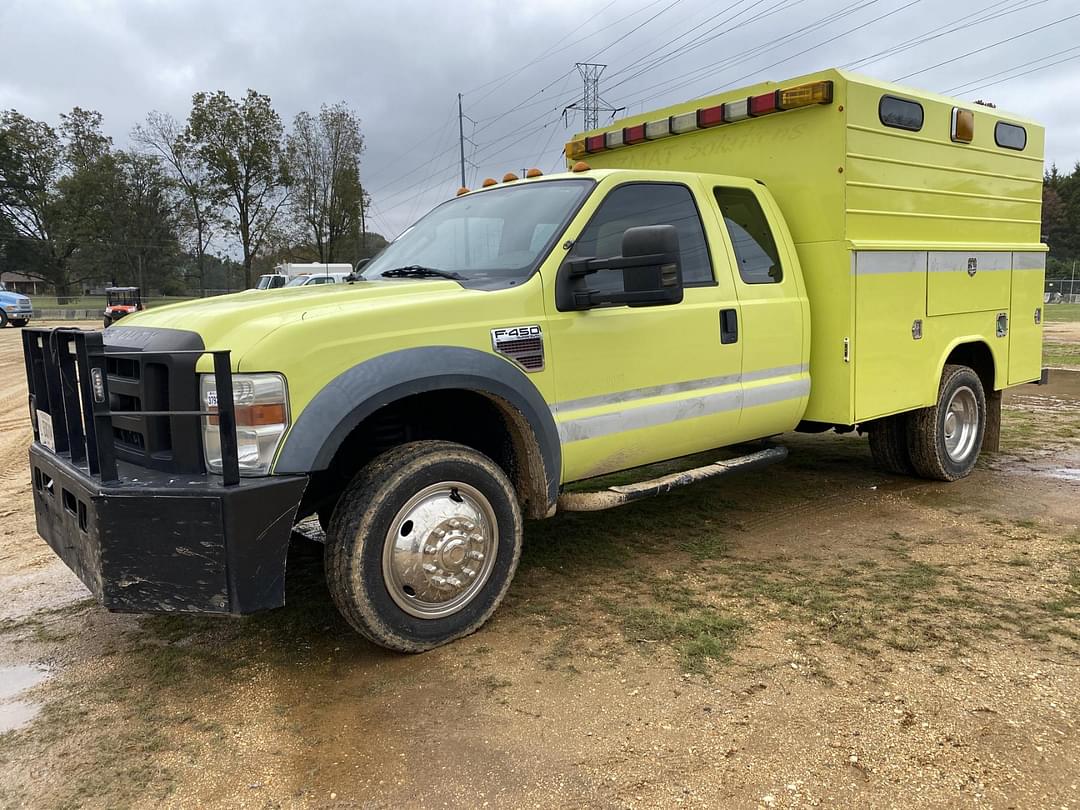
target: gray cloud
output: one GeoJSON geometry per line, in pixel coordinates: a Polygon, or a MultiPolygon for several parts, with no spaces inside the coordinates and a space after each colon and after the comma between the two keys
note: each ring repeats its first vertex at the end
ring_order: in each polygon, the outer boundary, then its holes
{"type": "Polygon", "coordinates": [[[464,92],[470,155],[469,182],[536,164],[546,172],[560,165],[560,148],[581,119],[565,124],[560,111],[581,93],[573,62],[593,59],[608,64],[601,92],[613,104],[638,112],[766,78],[781,79],[867,57],[975,13],[1011,13],[865,64],[861,72],[890,80],[972,51],[971,55],[904,80],[918,87],[940,92],[986,76],[987,83],[1064,58],[1061,64],[958,96],[991,99],[1001,108],[1047,125],[1047,161],[1069,169],[1080,157],[1080,116],[1073,98],[1080,81],[1080,16],[990,49],[988,45],[1077,12],[1073,0],[1028,0],[982,3],[971,0],[741,0],[719,3],[702,0],[642,0],[636,2],[542,0],[518,5],[492,0],[459,0],[454,3],[213,2],[209,0],[8,0],[0,9],[0,104],[52,122],[73,104],[102,111],[108,131],[120,145],[151,108],[184,116],[194,91],[223,89],[237,96],[250,86],[270,95],[284,119],[325,102],[346,101],[361,114],[367,145],[363,175],[375,202],[375,226],[393,235],[458,186],[456,92],[464,92]],[[715,39],[691,49],[697,38],[719,24],[715,39]],[[650,67],[649,62],[670,53],[671,58],[650,67]]]}

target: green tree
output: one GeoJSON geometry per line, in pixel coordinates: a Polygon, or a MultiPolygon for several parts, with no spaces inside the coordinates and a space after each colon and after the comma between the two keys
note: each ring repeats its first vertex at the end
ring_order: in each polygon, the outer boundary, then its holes
{"type": "Polygon", "coordinates": [[[5,267],[42,280],[53,286],[58,296],[66,296],[78,285],[97,276],[101,269],[83,260],[87,247],[101,239],[101,233],[107,232],[116,168],[111,152],[111,141],[100,132],[101,115],[77,108],[62,116],[59,130],[11,110],[0,113],[0,218],[5,221],[3,251],[5,267]]]}
{"type": "Polygon", "coordinates": [[[343,242],[362,220],[364,202],[359,170],[363,143],[358,116],[342,102],[330,106],[323,104],[317,116],[302,111],[295,118],[286,143],[286,165],[291,186],[291,210],[295,220],[307,234],[316,249],[318,261],[332,262],[342,257],[343,242]]]}
{"type": "Polygon", "coordinates": [[[282,152],[283,130],[280,118],[267,96],[250,89],[241,102],[234,100],[223,91],[212,93],[201,92],[194,95],[188,126],[192,141],[209,171],[212,184],[226,196],[231,215],[229,224],[236,234],[243,254],[245,285],[252,286],[252,265],[288,196],[282,173],[282,152]]]}
{"type": "Polygon", "coordinates": [[[169,114],[153,111],[147,115],[145,123],[136,127],[132,133],[132,140],[145,153],[159,158],[172,180],[180,198],[180,203],[177,221],[181,239],[189,246],[194,256],[200,294],[204,294],[207,287],[207,254],[223,216],[224,191],[214,180],[190,130],[169,114]]]}

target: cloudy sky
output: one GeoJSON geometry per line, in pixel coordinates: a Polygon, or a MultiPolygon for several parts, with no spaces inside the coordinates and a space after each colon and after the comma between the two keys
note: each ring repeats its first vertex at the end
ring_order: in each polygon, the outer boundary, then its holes
{"type": "Polygon", "coordinates": [[[0,0],[0,105],[52,123],[74,105],[100,110],[117,145],[126,145],[129,130],[154,108],[185,118],[193,92],[222,89],[238,97],[249,87],[270,95],[286,123],[299,111],[343,100],[362,116],[365,138],[364,181],[374,200],[374,228],[392,236],[458,187],[457,92],[464,93],[469,181],[531,166],[550,171],[559,166],[562,144],[581,122],[561,111],[581,97],[581,83],[574,62],[605,63],[600,92],[609,103],[634,113],[764,79],[780,80],[829,66],[850,66],[867,74],[969,99],[981,98],[1047,125],[1047,162],[1070,168],[1080,157],[1080,8],[1074,0],[735,0],[566,0],[422,2],[227,0],[0,0]]]}

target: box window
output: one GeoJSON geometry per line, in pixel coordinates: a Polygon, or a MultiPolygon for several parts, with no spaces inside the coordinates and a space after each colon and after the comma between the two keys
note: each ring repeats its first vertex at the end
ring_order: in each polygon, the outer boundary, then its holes
{"type": "Polygon", "coordinates": [[[1001,121],[995,125],[995,143],[1000,147],[1017,150],[1023,150],[1026,146],[1027,137],[1025,128],[1021,126],[1001,121]]]}
{"type": "Polygon", "coordinates": [[[924,112],[922,106],[917,102],[889,95],[883,95],[879,103],[879,120],[886,126],[917,132],[921,130],[924,122],[924,112]]]}

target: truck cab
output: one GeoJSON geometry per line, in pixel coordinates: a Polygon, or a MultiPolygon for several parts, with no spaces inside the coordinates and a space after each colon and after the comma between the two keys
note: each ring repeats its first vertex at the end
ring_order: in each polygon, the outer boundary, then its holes
{"type": "Polygon", "coordinates": [[[32,301],[29,297],[7,289],[4,283],[0,281],[0,329],[9,324],[15,327],[23,327],[32,319],[33,315],[32,301]]]}
{"type": "Polygon", "coordinates": [[[247,613],[283,604],[285,552],[294,522],[314,514],[326,530],[326,577],[335,604],[357,632],[390,649],[419,653],[482,627],[508,589],[522,548],[523,519],[617,506],[695,481],[754,469],[786,457],[775,437],[792,430],[865,432],[877,463],[892,473],[949,481],[969,474],[982,448],[992,449],[1003,388],[1040,380],[1042,245],[1037,241],[1042,129],[996,110],[946,116],[954,101],[829,70],[780,85],[761,85],[643,115],[569,142],[567,172],[490,179],[434,208],[347,282],[159,307],[100,333],[28,330],[24,337],[35,439],[30,454],[38,524],[44,538],[111,610],[247,613]],[[678,471],[605,488],[589,479],[671,460],[678,471]],[[698,467],[678,460],[712,450],[718,460],[698,467]]]}

